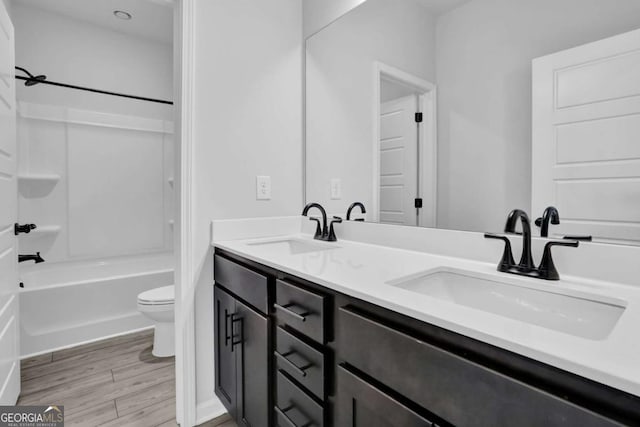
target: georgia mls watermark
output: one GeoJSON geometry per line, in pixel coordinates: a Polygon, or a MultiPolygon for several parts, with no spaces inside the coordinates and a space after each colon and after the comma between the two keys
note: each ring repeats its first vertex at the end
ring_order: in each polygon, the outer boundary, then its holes
{"type": "Polygon", "coordinates": [[[0,427],[64,427],[64,406],[0,406],[0,427]]]}

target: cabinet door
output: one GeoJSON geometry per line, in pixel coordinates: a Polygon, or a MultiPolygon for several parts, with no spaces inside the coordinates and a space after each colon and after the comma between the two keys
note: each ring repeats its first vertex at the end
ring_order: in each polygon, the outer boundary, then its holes
{"type": "Polygon", "coordinates": [[[237,415],[236,420],[239,425],[258,427],[269,425],[269,394],[268,383],[269,369],[268,332],[269,328],[268,319],[254,311],[239,301],[235,301],[237,313],[233,323],[233,334],[241,343],[235,347],[237,362],[237,378],[238,394],[237,415]]]}
{"type": "Polygon", "coordinates": [[[430,421],[398,401],[339,365],[338,370],[338,399],[336,411],[337,420],[336,425],[340,427],[393,427],[397,426],[412,427],[428,427],[435,426],[430,421]]]}
{"type": "Polygon", "coordinates": [[[236,417],[237,396],[236,377],[236,353],[233,349],[234,338],[232,330],[233,328],[233,322],[237,317],[235,299],[217,286],[214,289],[214,303],[215,321],[214,330],[215,334],[214,338],[215,364],[215,392],[229,412],[232,417],[236,417]]]}

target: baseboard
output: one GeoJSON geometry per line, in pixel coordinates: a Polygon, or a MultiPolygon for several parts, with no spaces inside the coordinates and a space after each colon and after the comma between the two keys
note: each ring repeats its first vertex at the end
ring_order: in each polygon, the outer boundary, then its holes
{"type": "Polygon", "coordinates": [[[196,423],[199,425],[223,415],[227,412],[225,408],[220,400],[215,397],[204,402],[198,403],[196,409],[196,423]]]}

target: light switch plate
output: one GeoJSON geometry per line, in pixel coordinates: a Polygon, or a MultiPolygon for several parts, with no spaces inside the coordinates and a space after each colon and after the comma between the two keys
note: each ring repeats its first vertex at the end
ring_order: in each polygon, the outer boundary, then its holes
{"type": "Polygon", "coordinates": [[[341,179],[335,178],[331,180],[330,184],[331,190],[331,199],[334,200],[338,200],[342,198],[342,196],[341,179]]]}
{"type": "Polygon", "coordinates": [[[256,176],[256,200],[271,200],[271,176],[256,176]]]}

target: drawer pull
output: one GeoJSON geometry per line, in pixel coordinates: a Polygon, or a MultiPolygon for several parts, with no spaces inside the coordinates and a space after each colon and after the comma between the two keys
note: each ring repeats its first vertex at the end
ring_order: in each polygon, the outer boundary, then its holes
{"type": "Polygon", "coordinates": [[[310,362],[306,362],[304,366],[298,366],[287,357],[298,352],[293,351],[282,354],[275,350],[275,355],[281,360],[297,372],[297,373],[303,377],[307,376],[306,370],[312,367],[314,364],[310,362]]]}
{"type": "Polygon", "coordinates": [[[235,352],[234,351],[235,346],[243,343],[244,337],[244,322],[242,317],[236,317],[238,313],[234,313],[230,315],[231,321],[231,352],[235,352]],[[234,326],[236,322],[240,324],[240,331],[238,335],[235,334],[235,330],[234,326]]]}
{"type": "Polygon", "coordinates": [[[275,303],[274,302],[274,307],[278,310],[279,310],[303,322],[307,321],[306,320],[306,316],[312,313],[306,311],[302,313],[298,313],[290,309],[292,308],[289,308],[296,305],[294,304],[288,304],[283,306],[279,304],[275,303]]]}
{"type": "Polygon", "coordinates": [[[227,347],[232,337],[229,333],[229,318],[233,316],[229,314],[227,309],[224,310],[225,316],[225,347],[227,347]]]}
{"type": "Polygon", "coordinates": [[[226,309],[224,310],[225,324],[225,347],[227,346],[230,339],[230,337],[228,331],[228,321],[229,317],[228,310],[226,309]]]}
{"type": "Polygon", "coordinates": [[[275,407],[274,405],[274,410],[285,420],[290,427],[305,427],[310,425],[311,423],[310,421],[305,423],[300,426],[297,426],[293,421],[286,413],[295,408],[294,404],[284,409],[280,409],[277,405],[275,407]]]}

